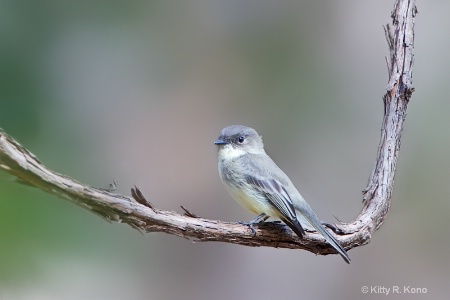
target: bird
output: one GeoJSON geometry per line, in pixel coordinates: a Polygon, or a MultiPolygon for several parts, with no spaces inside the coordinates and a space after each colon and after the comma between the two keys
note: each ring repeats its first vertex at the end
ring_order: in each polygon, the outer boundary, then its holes
{"type": "Polygon", "coordinates": [[[255,129],[241,125],[231,125],[223,129],[214,144],[218,146],[218,167],[220,179],[232,197],[242,206],[258,216],[248,224],[253,231],[252,224],[267,220],[270,217],[280,219],[301,238],[305,235],[304,220],[323,236],[327,242],[341,255],[345,262],[350,263],[350,259],[346,251],[331,233],[325,229],[318,217],[296,188],[290,179],[265,152],[262,138],[255,129]]]}

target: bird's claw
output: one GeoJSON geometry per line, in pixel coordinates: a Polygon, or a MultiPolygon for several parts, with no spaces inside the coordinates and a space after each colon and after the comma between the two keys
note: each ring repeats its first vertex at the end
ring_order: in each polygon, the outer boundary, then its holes
{"type": "Polygon", "coordinates": [[[253,225],[256,223],[252,222],[249,222],[239,221],[241,222],[236,222],[242,225],[244,225],[250,228],[253,234],[253,237],[256,236],[257,233],[256,230],[253,225]]]}

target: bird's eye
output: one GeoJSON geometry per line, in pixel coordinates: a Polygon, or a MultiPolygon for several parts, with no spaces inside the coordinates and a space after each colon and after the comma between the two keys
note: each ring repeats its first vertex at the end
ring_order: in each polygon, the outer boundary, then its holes
{"type": "Polygon", "coordinates": [[[238,139],[238,143],[241,144],[245,141],[245,137],[244,136],[240,136],[238,139]]]}

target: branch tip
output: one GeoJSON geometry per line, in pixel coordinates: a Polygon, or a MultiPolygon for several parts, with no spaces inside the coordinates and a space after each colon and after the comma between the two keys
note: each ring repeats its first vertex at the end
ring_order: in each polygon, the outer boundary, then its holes
{"type": "Polygon", "coordinates": [[[195,218],[199,218],[198,216],[191,212],[186,208],[182,205],[179,206],[184,210],[184,213],[185,211],[184,215],[190,217],[195,218]]]}
{"type": "Polygon", "coordinates": [[[134,188],[131,188],[131,194],[134,199],[139,203],[149,208],[151,208],[156,214],[156,210],[153,204],[146,199],[138,186],[135,185],[134,188]]]}

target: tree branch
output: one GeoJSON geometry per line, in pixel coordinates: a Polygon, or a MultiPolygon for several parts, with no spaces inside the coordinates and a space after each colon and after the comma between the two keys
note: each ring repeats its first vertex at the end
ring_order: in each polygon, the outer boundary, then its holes
{"type": "MultiPolygon", "coordinates": [[[[138,188],[132,189],[132,197],[115,194],[110,191],[96,188],[80,183],[69,177],[52,171],[45,167],[35,156],[0,129],[0,168],[26,183],[64,199],[71,201],[99,215],[108,220],[125,223],[136,229],[146,232],[162,232],[200,241],[218,241],[254,247],[262,246],[297,249],[304,249],[314,253],[323,255],[336,253],[317,232],[308,232],[302,240],[282,224],[274,222],[255,225],[256,234],[247,226],[235,223],[204,219],[196,216],[183,207],[184,215],[155,208],[142,194],[138,188]]],[[[389,210],[402,131],[408,103],[414,89],[412,85],[412,75],[414,40],[414,19],[417,12],[414,0],[397,0],[392,13],[392,23],[384,27],[390,51],[390,58],[388,62],[389,80],[386,93],[383,98],[384,104],[384,115],[380,142],[375,166],[369,179],[368,185],[364,192],[364,205],[362,211],[355,221],[346,224],[342,223],[336,225],[335,232],[339,241],[347,250],[369,243],[372,235],[382,224],[389,210]]]]}

